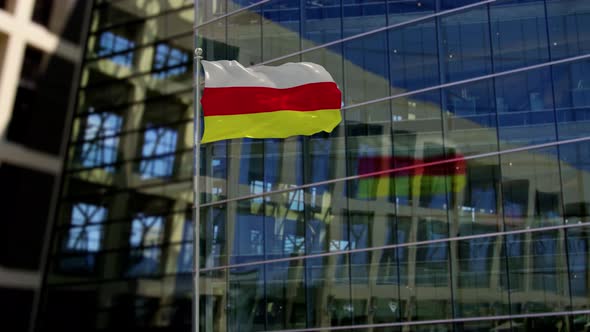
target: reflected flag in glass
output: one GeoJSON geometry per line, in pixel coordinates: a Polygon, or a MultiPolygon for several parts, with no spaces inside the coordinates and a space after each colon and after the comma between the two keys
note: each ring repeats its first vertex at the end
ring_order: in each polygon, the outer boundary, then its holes
{"type": "Polygon", "coordinates": [[[205,74],[205,86],[201,100],[204,118],[204,132],[201,142],[204,143],[227,139],[247,137],[254,138],[284,138],[296,135],[311,135],[322,131],[331,132],[341,121],[341,92],[331,76],[322,66],[308,62],[283,64],[279,66],[258,66],[247,69],[235,61],[202,61],[205,74]]]}
{"type": "Polygon", "coordinates": [[[400,170],[359,179],[357,197],[363,199],[370,199],[390,196],[405,197],[425,195],[435,195],[453,192],[457,193],[463,190],[466,184],[466,162],[463,156],[458,153],[448,155],[434,155],[422,158],[416,158],[412,156],[363,156],[358,159],[358,175],[396,169],[400,170]]]}

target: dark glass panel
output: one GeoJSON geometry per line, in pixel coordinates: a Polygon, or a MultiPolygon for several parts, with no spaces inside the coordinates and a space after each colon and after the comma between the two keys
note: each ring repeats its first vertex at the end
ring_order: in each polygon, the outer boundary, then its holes
{"type": "Polygon", "coordinates": [[[589,258],[590,250],[590,236],[588,227],[581,227],[577,228],[568,229],[566,234],[567,242],[568,261],[569,273],[569,280],[571,291],[572,310],[585,310],[590,303],[590,293],[589,282],[590,272],[589,268],[590,264],[589,258]]]}
{"type": "Polygon", "coordinates": [[[590,143],[586,142],[580,142],[580,143],[561,145],[559,149],[561,160],[560,168],[561,170],[561,179],[563,187],[562,195],[563,199],[565,223],[573,223],[588,222],[590,215],[590,198],[589,194],[590,182],[589,174],[590,168],[590,143]]]}
{"type": "Polygon", "coordinates": [[[227,295],[228,299],[227,309],[227,330],[236,331],[262,331],[267,330],[265,322],[267,308],[265,298],[265,265],[255,265],[244,267],[230,269],[228,276],[228,291],[227,295]]]}
{"type": "Polygon", "coordinates": [[[199,44],[203,51],[203,59],[210,61],[232,59],[237,57],[238,48],[232,46],[227,44],[227,34],[226,36],[227,27],[226,20],[218,20],[203,26],[199,27],[196,33],[199,38],[199,44]]]}
{"type": "Polygon", "coordinates": [[[350,294],[349,257],[346,253],[342,255],[335,255],[322,258],[311,258],[306,261],[306,269],[307,303],[314,303],[314,306],[308,306],[308,325],[314,327],[323,327],[351,325],[354,312],[354,308],[352,304],[350,294]]]}
{"type": "Polygon", "coordinates": [[[581,0],[567,0],[563,1],[551,0],[547,0],[547,17],[549,25],[549,37],[550,41],[551,55],[554,60],[564,58],[590,53],[590,7],[587,1],[581,0]]]}
{"type": "Polygon", "coordinates": [[[586,136],[590,129],[590,61],[585,60],[574,62],[552,66],[555,98],[555,103],[558,125],[558,135],[559,139],[566,139],[586,136]]]}
{"type": "MultiPolygon", "coordinates": [[[[429,244],[409,246],[403,250],[407,250],[407,254],[400,255],[400,280],[407,280],[404,287],[400,287],[400,299],[401,321],[410,321],[447,319],[452,317],[451,286],[449,255],[449,244],[445,242],[435,242],[429,244]]],[[[412,219],[412,227],[408,236],[408,242],[435,240],[448,237],[448,228],[446,223],[432,218],[412,219]]]]}
{"type": "Polygon", "coordinates": [[[384,46],[387,42],[387,36],[386,32],[380,32],[375,34],[345,42],[343,46],[345,59],[344,70],[345,87],[344,102],[347,106],[383,97],[389,95],[389,84],[388,51],[384,46]]]}
{"type": "Polygon", "coordinates": [[[492,69],[489,28],[488,21],[488,11],[487,6],[482,6],[475,9],[440,18],[440,54],[444,76],[443,77],[445,82],[450,82],[485,75],[491,73],[492,69]]]}
{"type": "Polygon", "coordinates": [[[450,172],[455,172],[452,178],[447,178],[447,184],[450,204],[453,208],[449,216],[452,229],[451,233],[463,236],[497,232],[502,230],[502,215],[500,187],[501,178],[498,156],[478,158],[471,160],[461,160],[448,166],[450,172]]]}
{"type": "Polygon", "coordinates": [[[527,71],[520,73],[496,78],[496,105],[498,113],[500,149],[506,149],[535,144],[545,143],[556,140],[555,115],[553,105],[553,96],[551,83],[551,74],[549,69],[527,71]]]}
{"type": "Polygon", "coordinates": [[[560,188],[559,167],[557,158],[557,149],[553,148],[533,150],[523,152],[506,154],[501,156],[502,166],[503,207],[505,220],[506,229],[520,229],[558,225],[563,224],[560,188]]]}
{"type": "Polygon", "coordinates": [[[493,80],[482,81],[449,87],[443,90],[444,111],[445,139],[445,146],[448,151],[454,150],[454,154],[459,154],[465,156],[489,152],[493,152],[498,150],[497,136],[496,128],[497,122],[494,93],[493,80]]]}
{"type": "Polygon", "coordinates": [[[386,25],[386,0],[363,1],[349,0],[342,0],[343,37],[349,37],[364,32],[373,30],[382,27],[386,25]]]}
{"type": "Polygon", "coordinates": [[[483,320],[479,320],[474,322],[458,322],[454,324],[455,330],[457,332],[468,332],[491,331],[521,331],[521,325],[509,320],[491,320],[485,321],[483,320]]]}
{"type": "Polygon", "coordinates": [[[436,0],[387,0],[388,22],[389,25],[396,24],[423,16],[433,14],[436,8],[436,0]]]}
{"type": "Polygon", "coordinates": [[[549,56],[544,1],[538,0],[508,0],[494,3],[490,5],[490,13],[493,53],[494,71],[499,72],[540,63],[548,60],[549,56]]]}
{"type": "MultiPolygon", "coordinates": [[[[228,315],[230,307],[228,302],[229,298],[228,295],[227,270],[219,270],[221,271],[201,272],[200,280],[201,284],[200,317],[201,331],[211,331],[220,332],[228,330],[228,315]]],[[[189,304],[191,299],[185,295],[184,297],[189,304]]],[[[186,313],[187,318],[193,317],[190,313],[186,313]]],[[[187,282],[187,286],[192,286],[190,282],[187,282]]],[[[191,287],[187,287],[188,291],[192,290],[191,287]]],[[[191,323],[190,318],[187,323],[191,323]]],[[[192,279],[188,277],[189,281],[192,279]]]]}
{"type": "Polygon", "coordinates": [[[505,251],[508,261],[507,269],[509,278],[508,284],[510,291],[511,314],[524,314],[528,313],[562,311],[566,309],[570,304],[569,285],[564,237],[564,230],[528,233],[517,235],[509,235],[505,237],[506,243],[505,251]]]}
{"type": "Polygon", "coordinates": [[[309,305],[306,299],[305,269],[306,261],[302,260],[298,260],[289,262],[265,264],[265,302],[266,330],[275,330],[305,328],[307,323],[306,316],[307,309],[309,305]]]}
{"type": "Polygon", "coordinates": [[[482,0],[441,0],[439,6],[439,10],[448,10],[457,8],[470,5],[475,4],[479,2],[482,2],[482,0]]]}
{"type": "MultiPolygon", "coordinates": [[[[501,237],[491,236],[451,242],[451,248],[455,247],[457,253],[456,264],[453,264],[453,274],[455,278],[453,298],[455,302],[455,317],[473,317],[506,315],[510,314],[509,309],[509,293],[507,289],[500,287],[500,281],[506,277],[506,271],[501,263],[506,259],[501,254],[503,245],[501,237]]],[[[490,322],[478,326],[489,326],[490,322]]],[[[484,228],[481,232],[487,232],[484,228]]]]}
{"type": "Polygon", "coordinates": [[[338,40],[342,38],[342,29],[341,0],[325,0],[321,2],[305,1],[304,4],[302,26],[302,37],[303,49],[333,41],[338,40]]]}
{"type": "Polygon", "coordinates": [[[392,95],[419,89],[439,84],[439,63],[436,36],[436,29],[435,20],[428,20],[428,21],[395,29],[389,30],[389,59],[392,95]]]}

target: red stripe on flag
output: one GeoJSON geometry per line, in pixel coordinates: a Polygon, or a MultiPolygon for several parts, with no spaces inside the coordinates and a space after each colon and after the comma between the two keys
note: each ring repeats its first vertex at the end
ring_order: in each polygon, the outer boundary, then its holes
{"type": "Polygon", "coordinates": [[[321,82],[307,84],[290,88],[281,89],[264,87],[205,87],[201,101],[203,108],[204,116],[234,115],[258,113],[286,110],[295,111],[308,111],[337,109],[341,109],[341,93],[337,86],[334,82],[321,82]]]}

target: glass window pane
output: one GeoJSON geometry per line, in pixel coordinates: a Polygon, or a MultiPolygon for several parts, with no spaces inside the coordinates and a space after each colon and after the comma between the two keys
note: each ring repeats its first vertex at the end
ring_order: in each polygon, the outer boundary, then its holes
{"type": "Polygon", "coordinates": [[[389,90],[387,48],[385,47],[387,43],[387,35],[384,31],[379,33],[352,40],[344,43],[344,55],[345,59],[344,74],[345,82],[344,99],[345,105],[353,105],[358,103],[383,97],[389,95],[389,90]]]}
{"type": "Polygon", "coordinates": [[[270,60],[282,56],[296,52],[300,50],[300,0],[276,0],[262,5],[262,12],[263,16],[262,23],[262,36],[263,40],[262,57],[262,61],[270,60]]]}
{"type": "Polygon", "coordinates": [[[388,20],[388,25],[396,24],[413,19],[431,14],[433,14],[436,8],[436,0],[387,0],[388,20]]]}
{"type": "Polygon", "coordinates": [[[550,41],[551,55],[554,60],[578,55],[587,54],[590,50],[590,7],[587,1],[581,0],[567,0],[563,1],[551,0],[547,0],[547,17],[549,25],[549,37],[550,41]]]}
{"type": "Polygon", "coordinates": [[[527,233],[515,237],[511,236],[506,238],[507,248],[508,268],[511,309],[511,314],[523,314],[527,313],[561,311],[568,307],[570,303],[568,278],[563,231],[547,231],[543,232],[527,233]]]}
{"type": "Polygon", "coordinates": [[[494,69],[497,72],[528,66],[547,61],[549,57],[544,1],[536,0],[531,1],[525,0],[508,0],[494,3],[490,5],[490,14],[494,69]]]}
{"type": "Polygon", "coordinates": [[[303,49],[341,39],[342,37],[342,29],[341,0],[325,0],[320,2],[312,1],[305,1],[303,13],[304,17],[302,21],[302,35],[303,49]]]}
{"type": "Polygon", "coordinates": [[[443,89],[443,97],[445,102],[444,123],[446,131],[446,143],[449,148],[452,147],[459,153],[465,156],[489,152],[497,151],[498,149],[496,126],[497,120],[496,114],[493,81],[491,80],[486,80],[473,83],[454,86],[443,89]]]}
{"type": "Polygon", "coordinates": [[[560,188],[559,168],[556,148],[545,148],[547,149],[532,150],[524,152],[506,154],[501,156],[502,168],[503,207],[506,227],[508,229],[521,229],[557,225],[563,224],[560,188]]]}
{"type": "Polygon", "coordinates": [[[585,60],[552,66],[555,97],[555,102],[558,125],[558,131],[559,139],[566,139],[586,136],[590,129],[590,70],[590,61],[585,60]]]}
{"type": "Polygon", "coordinates": [[[559,151],[561,158],[560,168],[561,170],[561,180],[563,184],[564,215],[566,223],[577,223],[589,221],[590,213],[590,193],[587,188],[590,188],[590,144],[587,142],[580,142],[580,143],[561,145],[559,151]]]}
{"type": "Polygon", "coordinates": [[[545,143],[556,140],[555,117],[553,102],[552,85],[548,84],[551,76],[549,69],[527,71],[520,73],[496,78],[496,106],[498,114],[500,149],[506,149],[535,144],[545,143]]]}
{"type": "Polygon", "coordinates": [[[423,23],[407,26],[397,29],[393,29],[389,31],[389,59],[392,94],[396,94],[432,86],[439,84],[439,68],[435,20],[430,20],[423,23]]]}
{"type": "Polygon", "coordinates": [[[488,17],[488,11],[486,6],[482,6],[468,11],[440,18],[441,48],[440,57],[443,62],[442,64],[445,82],[450,82],[485,75],[491,73],[492,69],[491,53],[490,48],[488,17]]]}
{"type": "Polygon", "coordinates": [[[382,27],[386,25],[386,5],[385,0],[369,1],[343,0],[342,1],[343,33],[344,38],[364,32],[373,30],[382,27]]]}
{"type": "MultiPolygon", "coordinates": [[[[453,266],[453,273],[456,279],[454,294],[454,298],[457,317],[474,317],[504,315],[510,314],[509,307],[509,294],[508,289],[500,287],[500,280],[506,277],[506,270],[502,268],[501,262],[505,259],[501,254],[503,246],[502,237],[483,237],[474,239],[451,242],[451,246],[456,246],[457,254],[456,262],[453,266]]],[[[481,324],[485,326],[491,323],[481,324]]]]}
{"type": "Polygon", "coordinates": [[[237,52],[232,57],[246,67],[256,64],[262,61],[262,44],[261,27],[262,21],[260,12],[261,8],[257,7],[232,15],[227,18],[227,28],[228,44],[237,48],[237,52]]]}

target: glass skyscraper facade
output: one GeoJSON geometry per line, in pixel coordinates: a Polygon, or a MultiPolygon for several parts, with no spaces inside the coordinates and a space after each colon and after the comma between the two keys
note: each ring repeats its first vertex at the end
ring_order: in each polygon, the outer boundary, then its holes
{"type": "Polygon", "coordinates": [[[197,0],[195,12],[191,1],[172,0],[148,1],[95,1],[60,201],[40,310],[39,330],[84,331],[190,331],[191,325],[192,276],[193,46],[203,47],[205,60],[235,59],[246,65],[308,61],[324,65],[343,91],[343,122],[330,134],[267,140],[243,139],[204,144],[200,152],[200,331],[588,331],[590,319],[590,0],[263,0],[197,0]]]}

